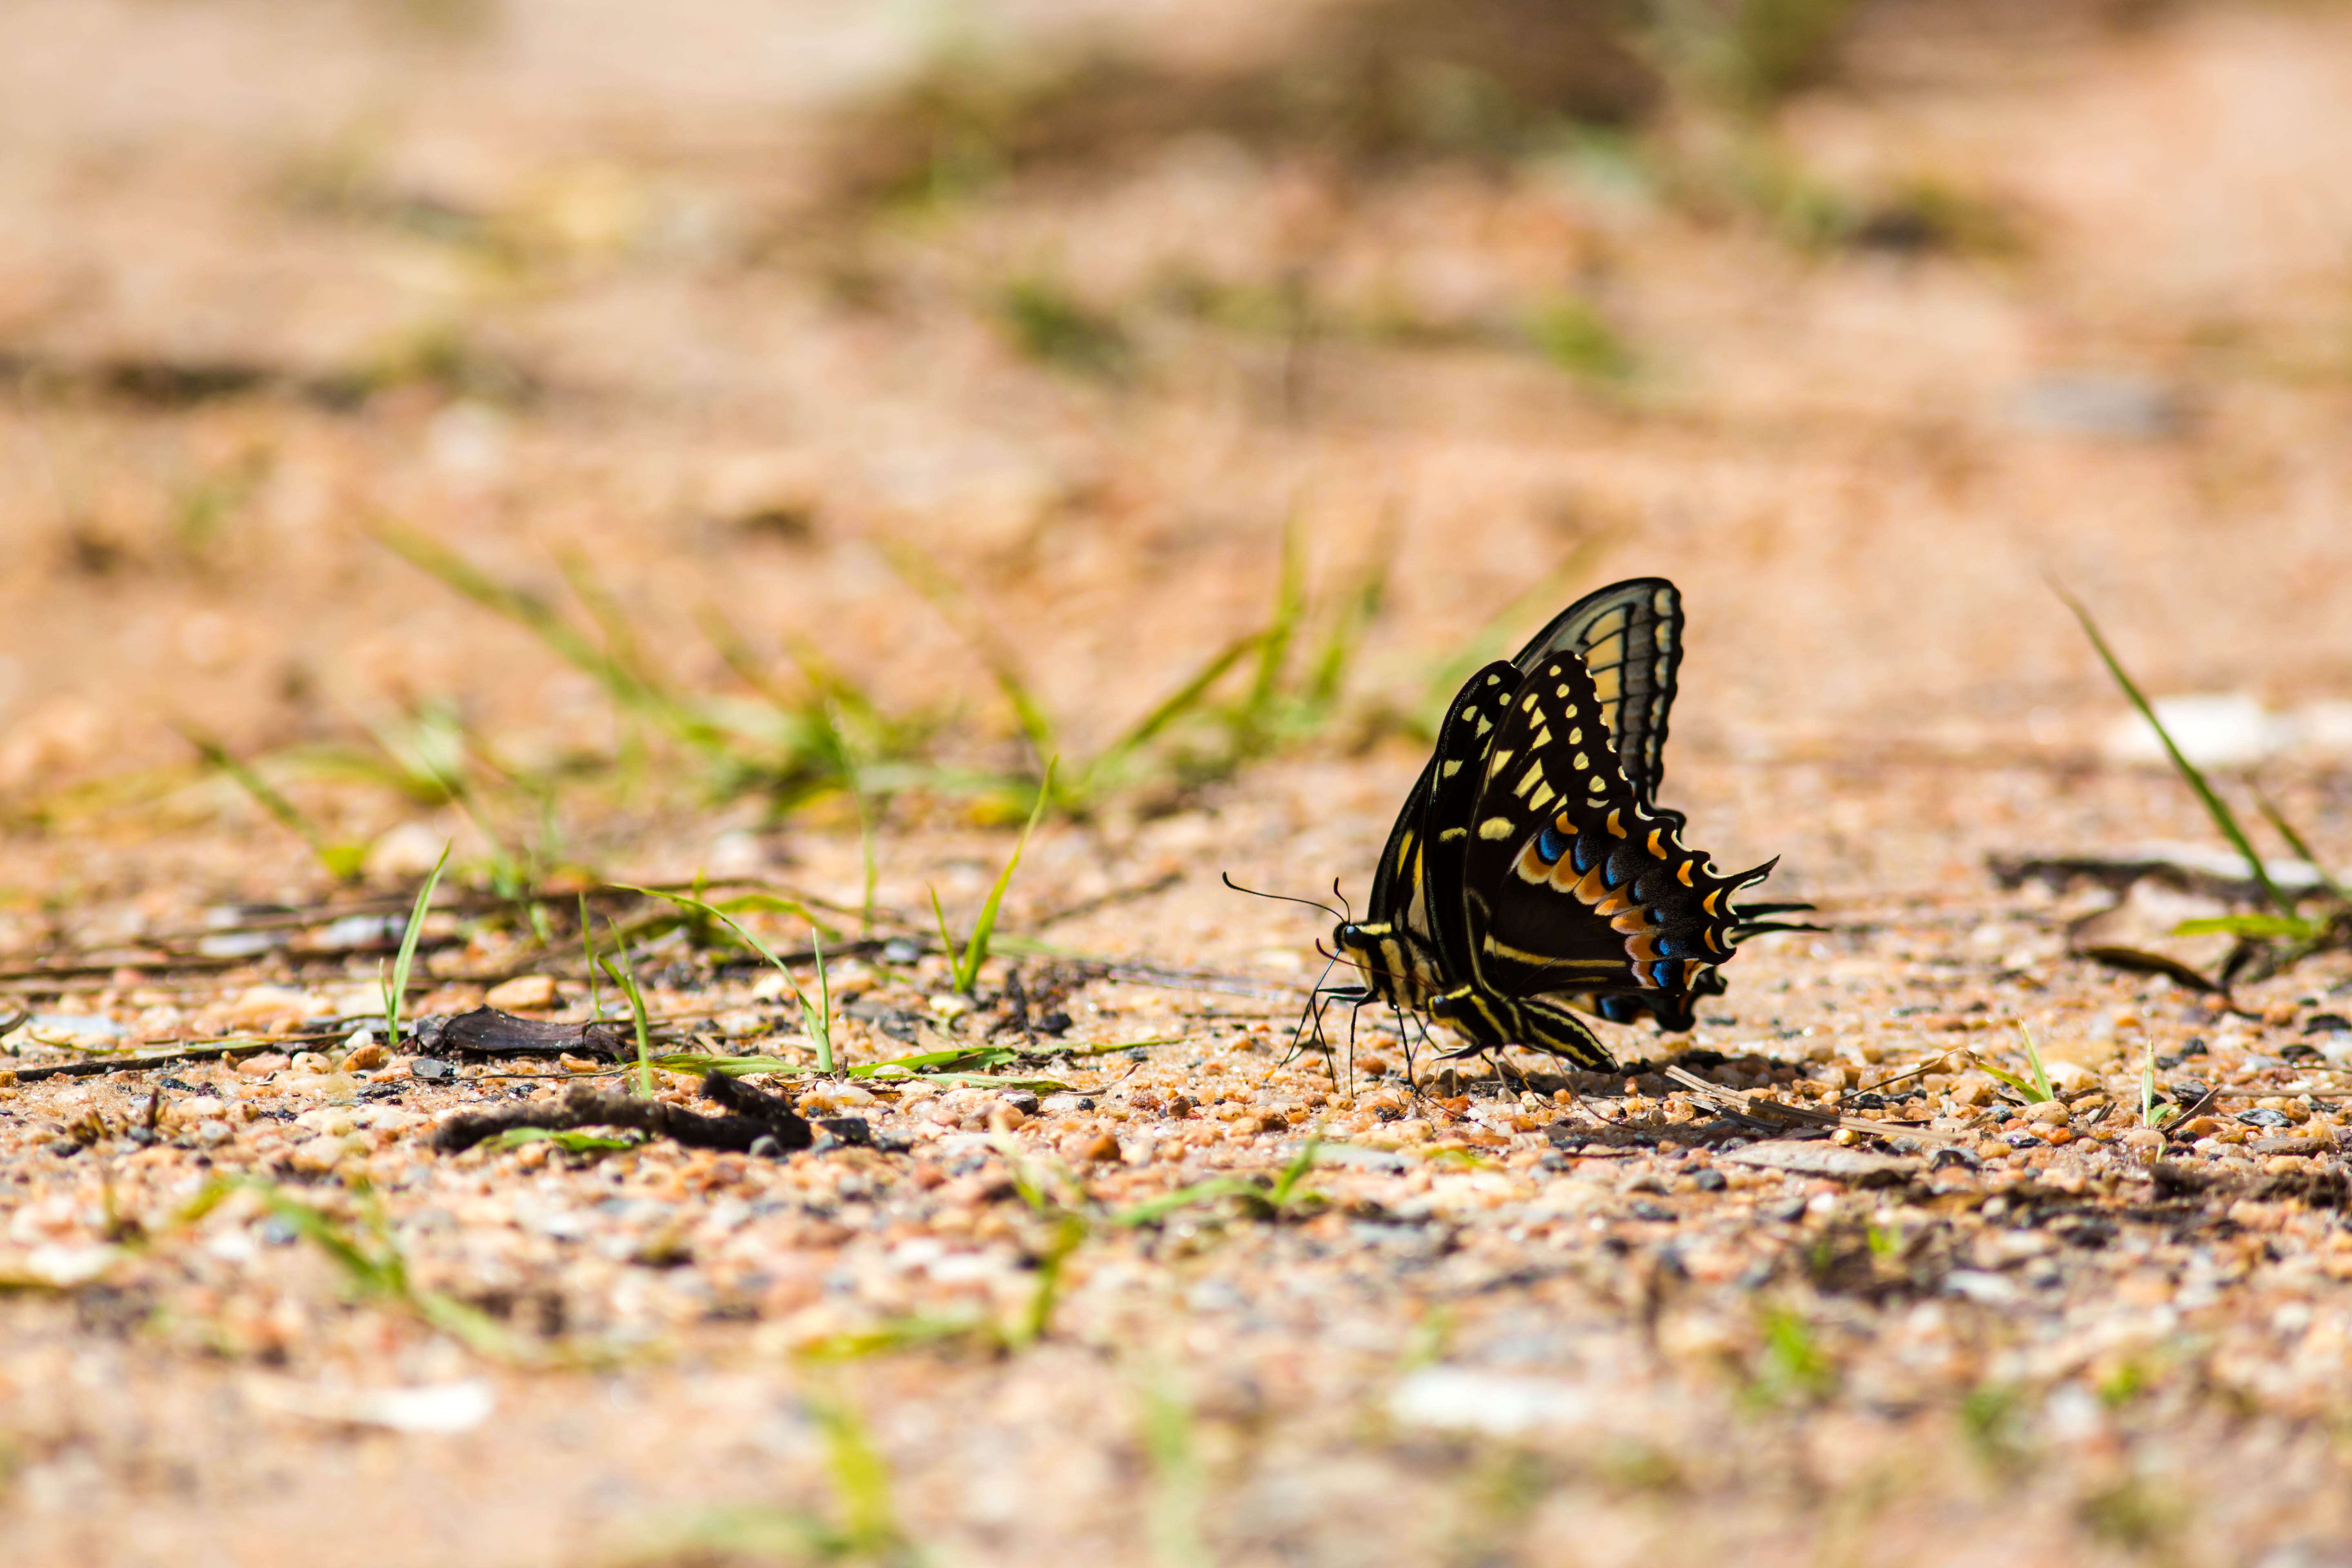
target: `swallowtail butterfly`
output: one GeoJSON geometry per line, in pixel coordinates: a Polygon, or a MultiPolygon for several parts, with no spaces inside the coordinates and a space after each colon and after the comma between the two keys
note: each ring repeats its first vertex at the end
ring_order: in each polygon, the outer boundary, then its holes
{"type": "Polygon", "coordinates": [[[1340,994],[1384,1002],[1447,1024],[1476,1051],[1519,1044],[1595,1070],[1616,1066],[1586,1017],[1629,1023],[1648,1012],[1667,1031],[1690,1028],[1696,998],[1724,991],[1718,969],[1745,937],[1794,928],[1761,918],[1803,905],[1736,905],[1737,894],[1768,876],[1774,861],[1728,877],[1678,839],[1686,818],[1654,804],[1682,646],[1682,600],[1673,583],[1655,577],[1622,581],[1578,599],[1510,659],[1475,672],[1448,706],[1432,757],[1405,801],[1381,856],[1365,919],[1339,925],[1334,944],[1366,976],[1366,987],[1340,994]]]}

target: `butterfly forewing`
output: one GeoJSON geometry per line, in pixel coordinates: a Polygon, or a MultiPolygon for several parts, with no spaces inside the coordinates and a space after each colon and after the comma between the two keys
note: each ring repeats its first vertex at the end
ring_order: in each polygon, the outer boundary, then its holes
{"type": "Polygon", "coordinates": [[[1474,674],[1458,691],[1442,722],[1437,745],[1393,825],[1376,873],[1364,928],[1377,945],[1371,956],[1373,989],[1390,1001],[1418,1008],[1433,994],[1450,988],[1465,970],[1467,948],[1453,891],[1460,886],[1465,819],[1475,795],[1484,756],[1521,676],[1514,666],[1499,661],[1474,674]]]}
{"type": "Polygon", "coordinates": [[[1489,753],[1510,716],[1510,703],[1525,679],[1513,664],[1498,661],[1475,673],[1457,693],[1442,725],[1431,766],[1432,784],[1423,805],[1428,900],[1435,944],[1449,979],[1456,984],[1472,973],[1470,935],[1459,890],[1465,885],[1466,856],[1470,847],[1473,810],[1480,795],[1489,753]]]}
{"type": "Polygon", "coordinates": [[[1601,718],[1632,786],[1645,805],[1654,801],[1662,777],[1662,757],[1682,651],[1683,612],[1678,590],[1665,578],[1632,579],[1594,591],[1568,607],[1524,647],[1512,662],[1529,674],[1548,658],[1563,652],[1579,655],[1591,676],[1601,718]]]}

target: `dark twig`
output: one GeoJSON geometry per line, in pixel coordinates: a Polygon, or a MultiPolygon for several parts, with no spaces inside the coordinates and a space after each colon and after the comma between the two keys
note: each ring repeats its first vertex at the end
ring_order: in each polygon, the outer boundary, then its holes
{"type": "Polygon", "coordinates": [[[580,1084],[573,1085],[560,1102],[521,1104],[462,1114],[443,1124],[433,1138],[436,1149],[456,1153],[503,1132],[526,1128],[562,1130],[603,1126],[639,1131],[692,1147],[742,1152],[767,1138],[780,1150],[805,1149],[814,1142],[814,1129],[780,1097],[737,1084],[714,1072],[704,1079],[703,1095],[734,1112],[709,1117],[658,1100],[580,1084]]]}

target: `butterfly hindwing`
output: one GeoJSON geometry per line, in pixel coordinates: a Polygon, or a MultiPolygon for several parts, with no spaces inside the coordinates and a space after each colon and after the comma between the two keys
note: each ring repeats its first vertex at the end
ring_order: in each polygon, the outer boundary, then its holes
{"type": "Polygon", "coordinates": [[[1585,993],[1641,996],[1660,1017],[1680,1021],[1705,976],[1730,952],[1738,914],[1730,907],[1730,893],[1760,872],[1728,879],[1714,874],[1705,857],[1679,843],[1679,815],[1654,810],[1639,798],[1605,741],[1595,742],[1604,702],[1580,660],[1564,651],[1542,660],[1514,698],[1510,720],[1497,735],[1479,799],[1465,882],[1478,983],[1507,996],[1585,993]]]}
{"type": "Polygon", "coordinates": [[[1592,678],[1602,720],[1630,784],[1644,805],[1654,802],[1662,777],[1668,715],[1675,698],[1683,642],[1683,611],[1678,589],[1665,578],[1647,577],[1621,582],[1589,594],[1568,607],[1524,647],[1512,662],[1530,674],[1545,658],[1562,652],[1579,655],[1592,678]]]}
{"type": "Polygon", "coordinates": [[[1558,863],[1581,847],[1588,857],[1599,852],[1609,811],[1632,809],[1632,794],[1615,761],[1591,679],[1574,654],[1560,652],[1544,659],[1523,679],[1491,747],[1473,814],[1461,890],[1472,958],[1469,974],[1484,986],[1512,996],[1614,987],[1627,981],[1623,942],[1608,922],[1571,898],[1529,932],[1496,923],[1501,902],[1527,847],[1558,863]]]}

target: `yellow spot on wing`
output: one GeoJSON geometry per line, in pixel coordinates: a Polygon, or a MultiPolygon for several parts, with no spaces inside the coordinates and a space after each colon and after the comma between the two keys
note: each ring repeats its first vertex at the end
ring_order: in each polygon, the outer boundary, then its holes
{"type": "Polygon", "coordinates": [[[1612,835],[1622,838],[1629,836],[1622,824],[1622,812],[1621,808],[1610,813],[1605,825],[1612,835]]]}
{"type": "Polygon", "coordinates": [[[1498,816],[1485,819],[1478,826],[1478,834],[1482,839],[1489,841],[1499,840],[1509,837],[1514,827],[1514,818],[1498,816]]]}

